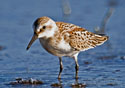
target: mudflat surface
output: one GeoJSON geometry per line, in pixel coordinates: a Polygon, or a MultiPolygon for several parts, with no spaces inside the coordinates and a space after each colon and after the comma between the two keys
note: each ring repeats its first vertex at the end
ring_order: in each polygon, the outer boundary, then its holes
{"type": "Polygon", "coordinates": [[[84,52],[81,52],[78,57],[79,65],[80,65],[79,72],[79,79],[77,80],[74,78],[75,74],[75,67],[74,60],[70,58],[64,57],[63,59],[64,69],[62,73],[62,79],[60,80],[57,79],[59,68],[58,58],[46,52],[41,46],[38,40],[33,44],[29,51],[26,51],[26,47],[30,40],[32,36],[33,32],[32,25],[35,19],[42,16],[47,16],[51,17],[54,21],[63,21],[72,23],[78,25],[87,29],[93,33],[95,27],[100,26],[101,22],[105,15],[105,14],[110,6],[108,4],[110,0],[70,0],[71,14],[68,16],[64,16],[63,11],[63,6],[61,1],[57,0],[18,0],[3,0],[0,4],[0,88],[38,88],[42,87],[43,88],[60,87],[69,88],[74,87],[74,84],[79,83],[86,85],[86,88],[125,88],[125,10],[125,0],[116,0],[116,4],[114,7],[114,11],[106,26],[105,33],[110,37],[108,41],[102,45],[84,52]],[[8,85],[8,83],[14,81],[17,77],[26,78],[30,78],[37,79],[43,81],[43,85],[8,85]]]}

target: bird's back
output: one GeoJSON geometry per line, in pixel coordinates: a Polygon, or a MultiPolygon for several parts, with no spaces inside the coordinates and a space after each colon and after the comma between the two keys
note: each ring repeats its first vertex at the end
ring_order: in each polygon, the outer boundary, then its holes
{"type": "Polygon", "coordinates": [[[56,22],[57,27],[58,26],[60,34],[62,38],[60,39],[65,39],[63,40],[67,42],[66,43],[70,45],[73,49],[79,51],[83,51],[87,50],[91,48],[93,48],[104,43],[108,38],[107,36],[103,36],[95,34],[86,30],[86,29],[80,27],[73,24],[61,22],[56,22]]]}

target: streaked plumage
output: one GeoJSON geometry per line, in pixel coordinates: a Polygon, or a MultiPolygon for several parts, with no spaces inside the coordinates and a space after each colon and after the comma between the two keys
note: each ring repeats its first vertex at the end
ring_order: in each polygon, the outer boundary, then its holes
{"type": "Polygon", "coordinates": [[[54,55],[59,57],[60,63],[60,70],[58,78],[62,77],[61,76],[61,74],[63,67],[61,57],[66,56],[68,56],[74,58],[76,63],[76,79],[78,76],[78,68],[79,66],[77,61],[77,57],[80,51],[84,51],[95,47],[104,43],[108,38],[109,37],[105,36],[98,35],[88,31],[84,28],[82,28],[73,24],[61,22],[56,22],[51,19],[48,17],[41,17],[36,20],[33,25],[34,27],[34,35],[27,48],[28,49],[29,49],[32,43],[38,38],[39,38],[40,42],[44,49],[45,49],[50,53],[54,55]]]}

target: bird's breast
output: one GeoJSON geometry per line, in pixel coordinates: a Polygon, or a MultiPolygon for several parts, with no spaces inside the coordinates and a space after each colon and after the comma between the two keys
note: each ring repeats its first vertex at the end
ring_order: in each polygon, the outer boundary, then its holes
{"type": "Polygon", "coordinates": [[[62,56],[60,57],[65,56],[71,56],[75,54],[77,52],[73,51],[73,50],[69,44],[62,39],[61,41],[56,42],[56,40],[54,39],[41,39],[43,38],[39,39],[41,44],[45,50],[52,54],[56,56],[62,56]]]}

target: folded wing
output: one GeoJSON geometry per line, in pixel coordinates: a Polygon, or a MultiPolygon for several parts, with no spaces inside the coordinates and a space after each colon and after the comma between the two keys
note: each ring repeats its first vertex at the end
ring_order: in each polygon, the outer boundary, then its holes
{"type": "Polygon", "coordinates": [[[95,34],[91,32],[89,32],[82,28],[76,28],[71,31],[69,31],[69,36],[70,40],[69,43],[71,47],[77,50],[82,51],[89,50],[87,49],[93,48],[104,43],[108,38],[107,36],[103,36],[95,34]]]}

